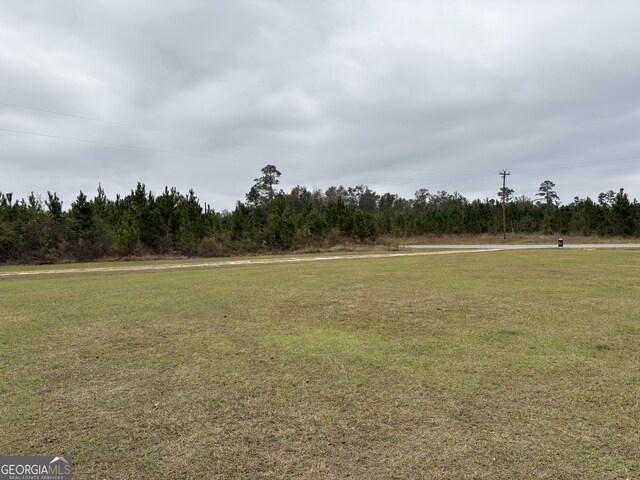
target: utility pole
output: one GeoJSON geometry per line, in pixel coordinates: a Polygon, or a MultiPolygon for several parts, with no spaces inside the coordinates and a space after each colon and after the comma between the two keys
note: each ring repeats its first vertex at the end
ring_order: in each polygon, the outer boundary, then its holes
{"type": "Polygon", "coordinates": [[[503,239],[506,239],[506,193],[507,195],[506,188],[506,176],[511,174],[504,169],[499,174],[503,180],[502,195],[503,217],[503,239]]]}

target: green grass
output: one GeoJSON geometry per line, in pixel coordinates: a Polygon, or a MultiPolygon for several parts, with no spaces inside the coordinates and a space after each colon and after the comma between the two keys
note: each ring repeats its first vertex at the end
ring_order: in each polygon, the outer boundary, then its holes
{"type": "Polygon", "coordinates": [[[638,478],[640,471],[640,255],[636,251],[518,251],[189,270],[78,274],[0,278],[0,455],[72,455],[76,478],[122,479],[165,478],[638,478]]]}

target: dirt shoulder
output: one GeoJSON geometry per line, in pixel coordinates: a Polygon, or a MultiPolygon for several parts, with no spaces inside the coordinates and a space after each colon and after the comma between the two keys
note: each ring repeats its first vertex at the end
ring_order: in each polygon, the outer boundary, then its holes
{"type": "Polygon", "coordinates": [[[240,260],[214,261],[198,263],[181,263],[113,266],[105,267],[88,267],[76,268],[27,270],[4,272],[0,272],[0,277],[6,277],[87,273],[98,273],[144,271],[211,268],[234,267],[277,264],[281,264],[347,260],[404,257],[478,253],[499,251],[495,248],[488,248],[484,249],[464,250],[449,250],[422,252],[377,253],[322,256],[312,256],[280,258],[267,258],[240,260]]]}

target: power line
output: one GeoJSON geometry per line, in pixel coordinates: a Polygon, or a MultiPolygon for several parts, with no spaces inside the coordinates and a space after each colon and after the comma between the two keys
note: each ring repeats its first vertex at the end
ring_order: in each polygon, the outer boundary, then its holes
{"type": "MultiPolygon", "coordinates": [[[[203,158],[219,160],[234,163],[241,163],[254,166],[263,166],[261,163],[208,154],[197,154],[186,152],[148,147],[107,142],[57,135],[13,129],[0,128],[0,131],[40,137],[64,140],[97,145],[117,148],[151,152],[184,156],[196,158],[203,158]]],[[[365,173],[362,176],[373,178],[378,178],[384,180],[397,180],[406,181],[406,184],[414,183],[416,184],[435,183],[423,179],[421,180],[398,177],[391,177],[365,173]]],[[[319,173],[325,173],[327,171],[289,165],[282,165],[286,168],[309,171],[319,173]]]]}
{"type": "MultiPolygon", "coordinates": [[[[323,157],[288,149],[261,146],[242,142],[236,142],[162,129],[153,128],[135,124],[58,111],[49,109],[0,101],[0,105],[15,108],[73,118],[117,126],[170,135],[244,147],[291,154],[301,158],[307,158],[326,161],[332,160],[348,164],[372,166],[370,163],[357,161],[323,157]]],[[[259,163],[215,155],[193,154],[185,152],[129,145],[124,145],[70,137],[7,129],[0,129],[2,131],[46,137],[113,147],[146,151],[202,158],[216,159],[229,162],[243,163],[249,165],[259,166],[259,163]]],[[[522,165],[519,170],[534,172],[541,171],[551,168],[555,170],[564,170],[579,167],[607,165],[617,163],[639,162],[637,157],[604,161],[600,160],[586,161],[578,160],[574,162],[555,163],[548,166],[542,165],[522,165]]],[[[446,174],[479,178],[488,176],[486,175],[461,172],[451,172],[436,170],[429,171],[396,165],[392,168],[432,174],[446,174]]],[[[373,174],[364,174],[364,176],[386,180],[403,180],[400,182],[388,186],[427,183],[443,183],[441,182],[391,177],[373,174]]],[[[303,167],[282,165],[287,168],[325,173],[326,171],[303,167]]]]}
{"type": "Polygon", "coordinates": [[[577,167],[592,166],[599,166],[606,167],[612,164],[631,163],[637,163],[639,159],[637,155],[632,157],[605,161],[599,160],[595,160],[587,161],[579,160],[575,162],[558,163],[554,163],[547,166],[543,165],[537,166],[529,166],[525,165],[519,168],[519,170],[536,171],[542,169],[550,170],[551,169],[555,170],[562,169],[572,169],[577,167]]]}
{"type": "Polygon", "coordinates": [[[0,128],[0,131],[29,135],[47,138],[59,139],[77,142],[120,148],[146,151],[194,157],[216,159],[226,161],[242,163],[253,165],[258,165],[257,163],[211,155],[194,154],[190,153],[146,147],[105,142],[50,134],[12,129],[0,128]]]}
{"type": "MultiPolygon", "coordinates": [[[[78,114],[74,114],[47,109],[6,102],[0,102],[0,105],[56,115],[85,120],[111,125],[137,129],[152,132],[219,143],[233,145],[282,153],[286,153],[294,155],[298,157],[325,161],[330,160],[357,165],[365,165],[370,166],[370,163],[334,158],[329,158],[288,149],[261,146],[239,142],[218,139],[214,138],[155,128],[117,121],[102,119],[78,114]]],[[[475,174],[460,172],[451,172],[435,170],[428,172],[424,170],[401,166],[396,166],[393,168],[425,173],[436,173],[450,175],[463,175],[473,177],[488,177],[488,175],[482,174],[475,174]]]]}
{"type": "MultiPolygon", "coordinates": [[[[7,102],[0,101],[0,105],[10,107],[91,121],[105,124],[182,137],[202,140],[263,150],[291,154],[301,158],[306,158],[326,161],[330,160],[350,164],[371,166],[370,163],[344,159],[324,157],[283,148],[261,146],[242,142],[237,142],[167,130],[154,128],[125,122],[104,119],[83,115],[7,102]]],[[[580,160],[573,162],[552,164],[548,168],[559,169],[571,169],[576,167],[606,165],[617,163],[638,162],[638,157],[606,161],[598,160],[584,162],[580,160]]],[[[481,174],[435,170],[428,171],[402,166],[395,166],[393,168],[424,173],[462,176],[481,178],[490,176],[485,174],[481,174]]],[[[544,166],[523,165],[519,170],[538,171],[545,168],[544,166]]],[[[388,177],[376,176],[380,178],[390,178],[388,177]]]]}

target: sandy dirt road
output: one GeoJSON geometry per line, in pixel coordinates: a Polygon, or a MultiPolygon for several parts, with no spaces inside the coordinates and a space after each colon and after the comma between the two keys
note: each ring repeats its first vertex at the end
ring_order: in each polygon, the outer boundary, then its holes
{"type": "Polygon", "coordinates": [[[500,250],[499,248],[486,248],[482,249],[460,249],[437,251],[419,252],[382,253],[340,255],[328,256],[310,256],[289,258],[267,258],[240,260],[217,261],[197,263],[154,264],[129,266],[125,265],[108,267],[93,267],[26,270],[6,272],[0,272],[0,277],[13,277],[43,275],[54,275],[88,273],[128,272],[137,271],[145,271],[210,268],[235,267],[261,265],[298,263],[371,259],[442,255],[465,254],[487,252],[494,252],[500,250]]]}

